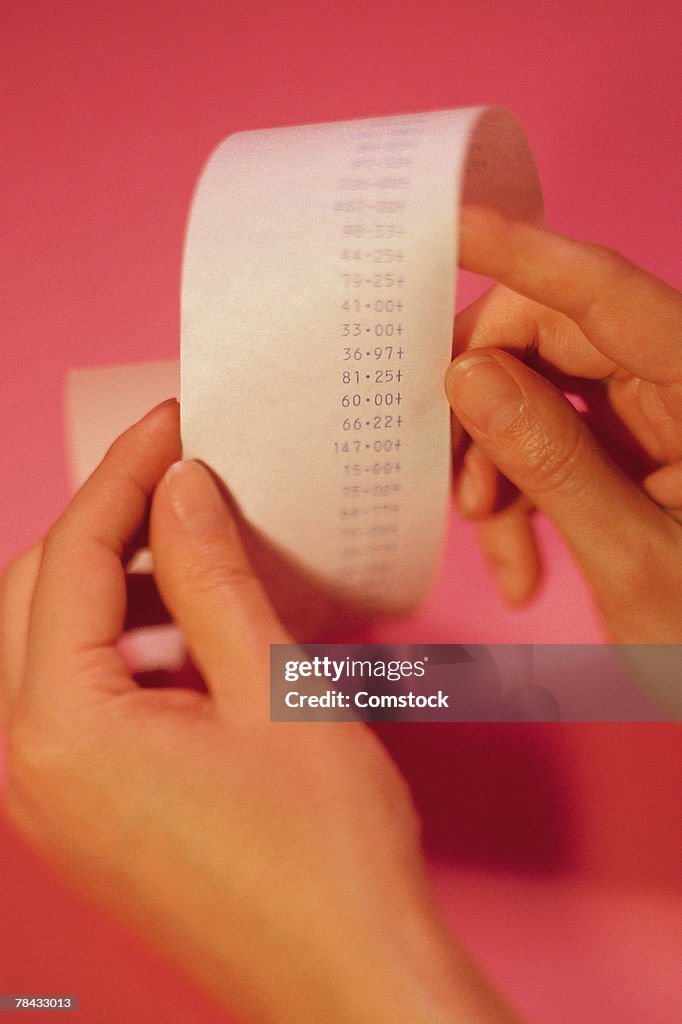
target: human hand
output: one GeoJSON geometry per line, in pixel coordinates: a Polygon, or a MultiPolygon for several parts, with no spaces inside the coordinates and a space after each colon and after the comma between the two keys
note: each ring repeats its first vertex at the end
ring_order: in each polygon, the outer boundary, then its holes
{"type": "Polygon", "coordinates": [[[473,207],[462,211],[461,265],[500,282],[458,317],[455,329],[456,358],[446,374],[446,391],[455,415],[472,442],[465,453],[458,483],[458,503],[464,515],[480,520],[483,545],[504,594],[514,603],[526,600],[538,580],[539,561],[528,513],[536,505],[554,522],[570,546],[589,583],[609,635],[615,641],[635,643],[680,642],[682,632],[682,296],[672,288],[604,247],[567,239],[541,227],[510,221],[491,210],[473,207]],[[499,509],[500,473],[517,488],[521,496],[499,509]],[[546,377],[556,380],[563,391],[583,396],[587,411],[582,417],[546,377]]]}
{"type": "Polygon", "coordinates": [[[290,642],[244,554],[234,520],[209,473],[196,462],[171,466],[180,455],[177,404],[165,403],[121,437],[43,542],[12,564],[4,579],[2,623],[2,692],[8,743],[7,811],[19,830],[81,890],[125,919],[219,999],[250,1022],[375,1022],[457,1021],[510,1022],[512,1018],[446,933],[431,903],[424,875],[418,823],[405,783],[374,734],[361,723],[271,723],[268,719],[268,644],[290,642]],[[126,608],[125,562],[140,532],[151,498],[150,537],[158,586],[168,610],[181,628],[208,690],[140,687],[133,678],[120,643],[126,608]]]}

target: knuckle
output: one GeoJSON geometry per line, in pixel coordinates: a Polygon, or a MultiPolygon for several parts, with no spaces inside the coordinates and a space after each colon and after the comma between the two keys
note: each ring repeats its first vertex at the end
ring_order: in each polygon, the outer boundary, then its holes
{"type": "Polygon", "coordinates": [[[533,493],[540,498],[545,494],[559,491],[573,493],[581,487],[584,478],[585,456],[585,442],[580,425],[571,417],[561,426],[563,430],[549,433],[544,424],[536,420],[532,422],[523,439],[523,458],[531,478],[533,493]]]}
{"type": "Polygon", "coordinates": [[[23,553],[7,565],[4,570],[0,579],[0,594],[2,598],[3,606],[8,606],[11,602],[14,593],[16,589],[17,583],[22,574],[22,565],[26,553],[23,553]]]}
{"type": "Polygon", "coordinates": [[[605,311],[609,312],[614,299],[626,293],[631,283],[640,273],[637,267],[617,250],[595,243],[588,243],[587,247],[590,254],[592,285],[578,317],[583,322],[604,317],[605,311]]]}
{"type": "Polygon", "coordinates": [[[54,745],[41,732],[30,715],[18,711],[13,715],[7,730],[6,743],[7,791],[16,797],[42,791],[47,783],[54,778],[57,765],[55,755],[54,745]]]}
{"type": "Polygon", "coordinates": [[[670,568],[679,564],[680,554],[677,545],[667,545],[658,538],[643,538],[640,530],[627,546],[631,553],[628,557],[609,563],[608,568],[596,575],[593,581],[593,589],[612,643],[677,644],[681,638],[678,612],[680,591],[670,579],[676,575],[670,568]]]}
{"type": "Polygon", "coordinates": [[[600,259],[605,283],[610,290],[614,289],[620,292],[624,291],[634,279],[638,278],[641,272],[632,262],[616,250],[604,246],[598,248],[598,259],[600,259]]]}
{"type": "Polygon", "coordinates": [[[633,266],[627,258],[618,251],[606,245],[595,243],[588,243],[588,248],[591,253],[597,269],[601,269],[604,275],[613,276],[619,276],[632,270],[633,266]]]}
{"type": "Polygon", "coordinates": [[[35,731],[14,726],[7,732],[6,755],[6,777],[3,798],[4,811],[8,819],[22,836],[34,845],[41,846],[45,825],[45,805],[49,806],[59,794],[53,789],[57,765],[48,745],[41,742],[35,731]]]}
{"type": "Polygon", "coordinates": [[[27,577],[30,576],[40,556],[39,546],[35,545],[23,551],[17,556],[5,567],[0,580],[0,593],[3,607],[9,607],[13,601],[14,596],[23,585],[27,577]]]}
{"type": "Polygon", "coordinates": [[[196,546],[191,559],[187,564],[186,581],[189,588],[196,594],[203,594],[218,591],[229,592],[260,589],[260,584],[248,562],[242,554],[226,548],[223,534],[221,534],[214,537],[203,538],[200,544],[196,546]]]}
{"type": "Polygon", "coordinates": [[[64,515],[63,515],[53,523],[48,530],[45,536],[43,544],[43,558],[47,562],[56,555],[59,556],[61,550],[65,544],[67,539],[67,526],[64,515]]]}

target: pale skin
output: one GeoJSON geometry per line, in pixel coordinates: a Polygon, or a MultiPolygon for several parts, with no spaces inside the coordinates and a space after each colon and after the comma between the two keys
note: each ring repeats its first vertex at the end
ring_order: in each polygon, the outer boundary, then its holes
{"type": "Polygon", "coordinates": [[[478,1021],[482,1024],[512,1024],[517,1020],[446,931],[432,903],[424,873],[419,823],[405,783],[376,737],[362,723],[279,724],[268,721],[268,644],[290,642],[246,557],[233,518],[209,472],[196,462],[176,463],[180,453],[177,404],[161,405],[121,437],[42,543],[17,560],[6,574],[3,607],[3,695],[8,744],[7,811],[19,830],[81,890],[129,922],[242,1020],[267,1024],[320,1021],[339,1024],[478,1021]],[[208,693],[176,688],[140,689],[118,645],[126,607],[124,561],[151,499],[150,538],[158,587],[172,616],[182,628],[208,693]]]}
{"type": "MultiPolygon", "coordinates": [[[[4,576],[2,615],[2,703],[8,747],[7,812],[19,831],[85,893],[124,919],[245,1021],[263,1024],[322,1021],[332,1024],[441,1024],[518,1024],[518,1020],[447,932],[430,898],[416,816],[405,782],[374,735],[362,723],[278,724],[267,721],[268,643],[291,642],[244,552],[234,518],[206,468],[180,459],[177,404],[159,406],[120,438],[44,540],[15,561],[4,576]],[[171,615],[181,628],[206,685],[206,693],[177,688],[143,689],[136,684],[120,643],[126,609],[125,562],[147,514],[158,588],[171,615]]],[[[470,387],[484,365],[459,356],[447,375],[446,389],[460,422],[476,443],[460,481],[460,500],[467,513],[483,520],[484,542],[509,596],[518,602],[532,591],[538,566],[527,513],[530,502],[542,508],[565,534],[593,587],[602,616],[615,639],[637,630],[648,641],[680,634],[675,592],[682,588],[682,466],[682,402],[677,382],[680,296],[635,268],[627,269],[628,288],[619,290],[622,264],[603,250],[562,239],[543,229],[510,223],[487,211],[470,210],[463,219],[462,254],[465,265],[506,282],[463,319],[456,340],[462,347],[495,349],[485,357],[504,368],[519,388],[509,416],[487,380],[470,387]],[[561,394],[501,346],[523,353],[532,339],[546,361],[578,376],[609,379],[608,392],[629,426],[660,465],[641,490],[614,470],[561,394]],[[495,466],[527,496],[494,516],[495,466]],[[626,600],[633,587],[640,605],[633,625],[626,600]],[[643,326],[649,346],[646,361],[639,356],[643,326]],[[474,393],[479,413],[462,404],[474,393]]]]}
{"type": "Polygon", "coordinates": [[[607,634],[616,642],[652,644],[682,642],[682,295],[609,249],[561,237],[546,229],[509,220],[483,208],[468,208],[462,216],[461,261],[465,267],[500,282],[456,320],[455,349],[460,352],[446,374],[446,391],[456,418],[470,439],[457,484],[460,512],[481,522],[482,542],[503,594],[513,603],[525,602],[537,585],[539,561],[528,513],[535,506],[553,521],[569,545],[590,586],[607,634]],[[589,413],[596,435],[543,374],[569,376],[568,391],[587,390],[589,413]],[[499,473],[514,483],[522,496],[493,515],[499,473]],[[611,438],[616,433],[635,479],[616,468],[611,438]]]}

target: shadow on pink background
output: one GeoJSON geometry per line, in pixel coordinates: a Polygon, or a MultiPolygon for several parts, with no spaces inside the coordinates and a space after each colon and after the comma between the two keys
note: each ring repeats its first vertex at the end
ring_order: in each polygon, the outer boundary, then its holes
{"type": "MultiPolygon", "coordinates": [[[[62,389],[68,368],[177,357],[178,287],[185,216],[200,167],[217,141],[234,130],[490,103],[507,105],[525,126],[538,161],[550,226],[608,244],[679,287],[680,47],[682,24],[678,3],[570,3],[550,13],[539,3],[303,3],[109,3],[7,1],[1,10],[3,95],[9,115],[3,135],[1,276],[4,286],[0,356],[3,426],[0,560],[4,563],[46,529],[69,497],[63,442],[62,389]]],[[[441,898],[455,927],[532,1021],[680,1024],[682,997],[672,964],[682,962],[682,842],[679,807],[682,767],[678,727],[654,725],[402,726],[381,732],[411,781],[422,811],[441,898]]],[[[216,1021],[225,1018],[124,932],[70,895],[1,827],[0,849],[3,926],[0,936],[0,991],[78,992],[81,1022],[216,1021]]],[[[544,593],[527,611],[511,613],[498,600],[479,557],[472,527],[453,525],[444,570],[430,605],[412,623],[386,626],[381,638],[436,642],[592,642],[601,637],[579,576],[547,523],[540,525],[548,564],[544,593]]]]}

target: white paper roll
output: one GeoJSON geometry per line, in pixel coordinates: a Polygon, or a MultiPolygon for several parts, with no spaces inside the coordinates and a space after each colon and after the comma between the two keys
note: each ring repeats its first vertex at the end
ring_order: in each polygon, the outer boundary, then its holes
{"type": "Polygon", "coordinates": [[[426,594],[438,563],[446,514],[451,464],[449,414],[442,379],[451,354],[459,202],[484,202],[517,217],[539,220],[543,203],[534,162],[522,130],[507,112],[496,108],[469,109],[242,133],[229,137],[214,152],[201,176],[190,214],[183,273],[181,379],[182,430],[186,456],[203,459],[223,480],[249,523],[276,549],[335,594],[374,611],[403,612],[416,606],[426,594]]]}

